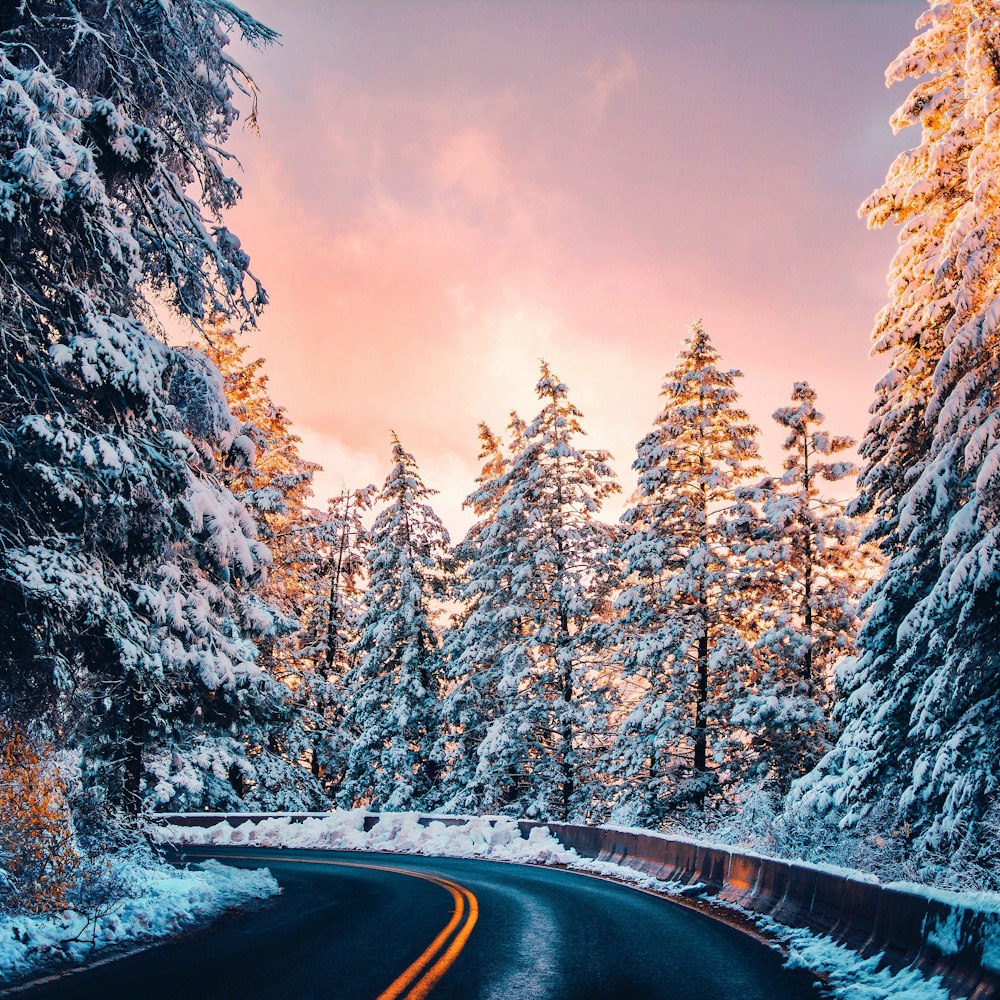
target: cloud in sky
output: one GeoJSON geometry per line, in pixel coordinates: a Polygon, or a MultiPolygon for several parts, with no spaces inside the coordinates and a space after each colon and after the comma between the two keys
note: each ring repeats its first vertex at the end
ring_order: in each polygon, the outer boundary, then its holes
{"type": "Polygon", "coordinates": [[[639,77],[635,61],[629,53],[619,49],[612,57],[600,56],[590,64],[583,75],[589,86],[589,90],[581,102],[581,110],[587,124],[592,131],[596,132],[602,124],[609,105],[616,96],[635,92],[639,85],[639,77]]]}
{"type": "Polygon", "coordinates": [[[899,145],[885,123],[900,97],[883,89],[882,68],[907,40],[921,0],[845,10],[838,5],[712,4],[439,5],[260,1],[254,11],[284,32],[283,48],[244,59],[261,84],[262,139],[237,135],[246,198],[231,220],[272,298],[253,348],[267,357],[272,389],[302,431],[306,454],[328,467],[324,484],[381,482],[387,470],[390,426],[416,455],[453,528],[467,523],[459,509],[477,474],[477,423],[484,419],[501,430],[512,407],[532,416],[538,358],[548,359],[586,415],[591,444],[612,450],[627,495],[633,449],[657,413],[659,382],[692,318],[701,314],[729,364],[743,369],[746,401],[774,460],[780,439],[769,420],[796,378],[813,380],[833,430],[860,434],[878,365],[865,360],[872,318],[883,300],[893,234],[869,234],[856,217],[856,207],[881,177],[899,145]]]}
{"type": "Polygon", "coordinates": [[[492,206],[502,199],[509,199],[516,189],[511,177],[496,133],[475,127],[463,127],[447,137],[434,165],[435,175],[444,188],[457,190],[477,204],[492,206]]]}

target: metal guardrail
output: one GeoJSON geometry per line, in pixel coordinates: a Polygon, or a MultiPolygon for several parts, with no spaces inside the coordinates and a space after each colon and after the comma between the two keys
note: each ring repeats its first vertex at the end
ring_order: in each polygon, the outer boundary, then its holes
{"type": "MultiPolygon", "coordinates": [[[[978,909],[946,894],[927,895],[860,879],[835,871],[672,838],[659,834],[621,831],[568,824],[521,821],[517,824],[525,838],[534,827],[546,826],[563,845],[588,858],[626,866],[658,879],[688,886],[700,896],[734,904],[787,925],[820,933],[867,957],[882,954],[894,972],[913,965],[928,977],[939,976],[953,997],[975,1000],[1000,1000],[1000,912],[978,909]]],[[[198,814],[165,814],[156,818],[173,825],[206,827],[226,820],[230,825],[284,816],[296,821],[324,817],[325,813],[271,814],[198,814]]],[[[441,822],[450,825],[465,823],[470,817],[423,815],[419,823],[441,822]]],[[[379,813],[365,815],[362,828],[368,832],[380,821],[379,813]]]]}
{"type": "Polygon", "coordinates": [[[547,826],[563,844],[586,856],[634,868],[658,879],[693,886],[702,883],[704,896],[735,904],[789,926],[808,928],[868,957],[882,953],[893,970],[916,966],[925,976],[939,976],[953,997],[983,1000],[1000,997],[1000,914],[965,905],[960,899],[939,898],[806,865],[682,841],[662,835],[625,832],[554,823],[547,826]]]}

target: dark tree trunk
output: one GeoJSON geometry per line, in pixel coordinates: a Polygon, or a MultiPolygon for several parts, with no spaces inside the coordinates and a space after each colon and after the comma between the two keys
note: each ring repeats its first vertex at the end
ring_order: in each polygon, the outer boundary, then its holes
{"type": "Polygon", "coordinates": [[[143,772],[143,753],[145,738],[144,699],[134,679],[128,685],[128,733],[126,741],[124,768],[124,805],[127,815],[134,818],[139,815],[141,808],[142,776],[143,772]]]}
{"type": "MultiPolygon", "coordinates": [[[[563,714],[561,767],[562,771],[561,806],[561,817],[564,822],[569,821],[572,800],[575,789],[572,755],[573,751],[573,730],[570,712],[573,700],[573,688],[572,665],[564,662],[562,680],[563,684],[562,697],[564,708],[563,714]]],[[[569,627],[567,614],[563,611],[559,614],[563,636],[568,637],[569,627]]]]}
{"type": "Polygon", "coordinates": [[[246,781],[242,770],[236,764],[232,764],[229,769],[228,774],[228,779],[236,795],[241,799],[245,798],[246,792],[246,781]]]}
{"type": "MultiPolygon", "coordinates": [[[[806,653],[803,663],[803,676],[806,681],[811,681],[813,670],[813,654],[812,650],[813,632],[812,588],[813,568],[813,560],[811,526],[808,517],[802,517],[805,531],[804,576],[805,629],[807,642],[806,653]]],[[[805,435],[803,446],[804,491],[807,509],[811,490],[811,481],[809,445],[809,437],[805,435]]]]}
{"type": "Polygon", "coordinates": [[[706,631],[698,639],[697,667],[698,679],[695,712],[695,730],[694,763],[695,769],[699,772],[707,771],[707,756],[708,743],[706,714],[708,695],[708,636],[706,631]]]}

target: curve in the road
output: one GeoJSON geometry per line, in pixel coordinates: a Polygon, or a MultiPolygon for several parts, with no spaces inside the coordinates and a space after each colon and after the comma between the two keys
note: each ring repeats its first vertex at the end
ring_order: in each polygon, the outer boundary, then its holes
{"type": "Polygon", "coordinates": [[[30,1000],[358,1000],[564,1000],[817,1000],[816,979],[802,969],[784,969],[782,956],[746,934],[695,911],[621,885],[552,868],[468,860],[354,852],[251,849],[212,850],[216,859],[240,867],[270,867],[283,891],[265,906],[234,914],[160,946],[41,985],[20,995],[30,1000]]]}
{"type": "MultiPolygon", "coordinates": [[[[450,920],[421,955],[378,996],[376,1000],[398,1000],[405,996],[404,1000],[424,1000],[458,957],[471,934],[478,919],[478,901],[471,891],[451,880],[435,875],[382,865],[320,859],[298,859],[298,863],[374,870],[388,872],[408,877],[422,879],[439,886],[451,894],[456,906],[450,920]],[[426,972],[422,971],[433,961],[432,965],[426,972]],[[453,932],[461,926],[452,940],[453,932]]],[[[227,859],[254,861],[260,860],[253,855],[227,854],[227,859]]],[[[212,854],[185,852],[187,858],[212,859],[212,854]]]]}

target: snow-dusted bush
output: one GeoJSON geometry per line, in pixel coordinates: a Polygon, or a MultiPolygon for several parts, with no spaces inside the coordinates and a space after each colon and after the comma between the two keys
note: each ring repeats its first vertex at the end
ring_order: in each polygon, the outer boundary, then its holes
{"type": "Polygon", "coordinates": [[[1000,833],[995,831],[981,838],[978,852],[972,855],[953,854],[915,846],[910,828],[900,823],[891,797],[873,806],[862,821],[846,830],[834,821],[820,820],[796,810],[786,810],[782,797],[773,788],[752,784],[734,792],[734,807],[711,823],[679,822],[670,826],[667,833],[707,837],[720,843],[769,856],[822,865],[832,865],[877,876],[882,882],[903,882],[958,891],[1000,892],[1000,876],[997,861],[1000,851],[1000,833]]]}
{"type": "Polygon", "coordinates": [[[21,728],[6,722],[0,722],[0,909],[6,912],[41,913],[63,909],[82,882],[81,859],[76,844],[65,788],[48,747],[33,739],[21,728]]]}

